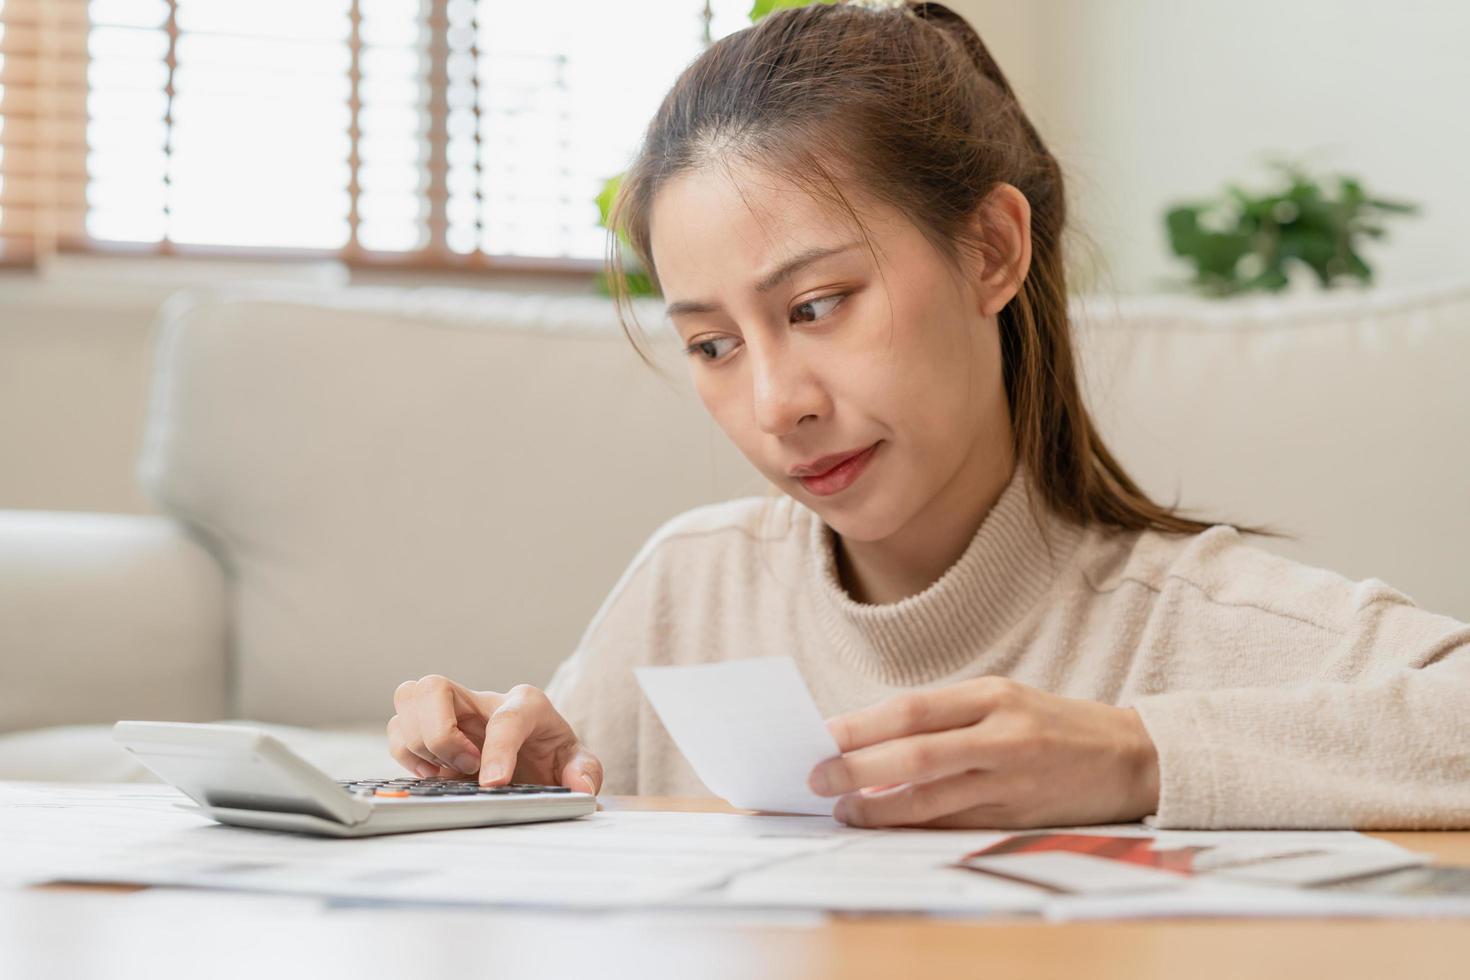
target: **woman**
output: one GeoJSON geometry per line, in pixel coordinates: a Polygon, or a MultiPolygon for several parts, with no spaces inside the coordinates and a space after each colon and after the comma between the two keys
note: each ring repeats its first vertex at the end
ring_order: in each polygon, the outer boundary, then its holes
{"type": "MultiPolygon", "coordinates": [[[[638,692],[631,667],[788,653],[795,657],[843,753],[813,770],[812,789],[834,798],[837,818],[858,825],[1019,827],[1136,820],[1154,813],[1160,827],[1470,827],[1470,626],[1426,611],[1376,578],[1359,582],[1275,556],[1244,541],[1240,528],[1189,519],[1149,500],[1104,448],[1081,402],[1070,343],[1061,243],[1065,212],[1062,175],[973,28],[943,5],[820,5],[780,12],[714,45],[686,70],[662,105],[622,186],[611,220],[662,290],[701,399],[725,433],[783,495],[701,507],[667,522],[638,553],[546,690],[475,691],[437,675],[400,685],[388,731],[394,757],[420,776],[478,774],[482,783],[557,782],[596,793],[707,794],[638,692]]],[[[614,240],[610,257],[619,283],[623,266],[614,240]]]]}

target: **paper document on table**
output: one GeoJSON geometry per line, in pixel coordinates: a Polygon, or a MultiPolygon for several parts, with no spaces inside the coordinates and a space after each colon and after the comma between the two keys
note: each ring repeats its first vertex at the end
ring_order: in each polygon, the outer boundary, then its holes
{"type": "Polygon", "coordinates": [[[1313,850],[1374,859],[1404,852],[1393,844],[1350,832],[1150,831],[1136,825],[1045,829],[1021,834],[983,830],[864,829],[845,826],[828,817],[606,810],[573,820],[339,840],[218,825],[173,805],[185,797],[168,787],[0,783],[0,884],[57,880],[119,882],[318,896],[338,901],[617,910],[738,910],[803,909],[984,914],[1038,914],[1054,919],[1211,915],[1470,915],[1470,871],[1420,866],[1313,888],[1293,888],[1222,877],[1215,871],[1248,860],[1293,862],[1313,850]],[[1063,837],[1094,839],[1093,853],[1122,854],[1176,868],[1189,856],[1187,885],[1124,894],[1068,895],[960,865],[963,859],[1002,853],[1053,862],[1063,837]],[[1153,842],[1149,849],[1127,846],[1130,841],[1153,842]]]}
{"type": "Polygon", "coordinates": [[[817,762],[840,753],[791,657],[767,657],[701,665],[634,668],[639,683],[678,748],[708,788],[735,806],[755,810],[830,815],[836,800],[815,795],[807,786],[807,777],[817,762]]]}
{"type": "Polygon", "coordinates": [[[24,859],[19,881],[117,882],[410,902],[456,902],[518,906],[603,909],[677,904],[698,893],[717,889],[744,871],[833,847],[871,833],[810,816],[762,816],[710,813],[597,812],[578,819],[449,830],[342,840],[224,826],[176,808],[166,796],[133,802],[126,787],[106,787],[120,799],[115,805],[95,790],[84,792],[38,785],[0,786],[0,836],[8,864],[24,859]]]}
{"type": "Polygon", "coordinates": [[[175,804],[189,802],[186,796],[172,787],[155,783],[70,785],[0,781],[0,873],[0,886],[45,881],[87,866],[127,860],[149,846],[167,844],[177,832],[200,826],[200,818],[181,811],[175,804]]]}

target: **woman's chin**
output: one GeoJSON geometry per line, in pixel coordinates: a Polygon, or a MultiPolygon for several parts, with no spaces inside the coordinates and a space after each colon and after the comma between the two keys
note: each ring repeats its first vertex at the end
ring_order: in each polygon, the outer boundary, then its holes
{"type": "Polygon", "coordinates": [[[857,542],[875,542],[889,538],[902,527],[905,519],[905,511],[892,503],[877,498],[856,502],[851,506],[840,506],[837,501],[827,501],[819,499],[803,501],[845,540],[857,542]]]}

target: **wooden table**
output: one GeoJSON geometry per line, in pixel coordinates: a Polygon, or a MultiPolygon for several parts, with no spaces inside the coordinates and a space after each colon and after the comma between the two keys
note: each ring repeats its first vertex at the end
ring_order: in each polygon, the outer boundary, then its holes
{"type": "MultiPolygon", "coordinates": [[[[7,964],[0,973],[20,976],[259,976],[287,968],[285,975],[622,977],[888,978],[930,977],[1185,978],[1327,977],[1402,980],[1432,977],[1470,979],[1470,920],[1196,920],[1049,925],[1032,921],[940,920],[911,916],[762,917],[745,913],[573,914],[481,909],[358,910],[317,915],[273,910],[269,899],[191,893],[186,923],[127,903],[140,889],[44,886],[16,895],[0,920],[0,946],[7,964]]],[[[1447,863],[1470,865],[1470,832],[1374,834],[1447,863]]],[[[612,797],[602,800],[607,809],[739,812],[715,800],[612,797]]]]}

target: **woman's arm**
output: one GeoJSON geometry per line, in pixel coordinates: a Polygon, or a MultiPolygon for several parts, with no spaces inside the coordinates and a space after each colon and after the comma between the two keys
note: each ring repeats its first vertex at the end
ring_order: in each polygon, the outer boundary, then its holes
{"type": "Polygon", "coordinates": [[[546,696],[603,764],[605,776],[602,792],[618,795],[631,795],[637,793],[637,702],[625,679],[633,676],[631,670],[609,670],[613,658],[597,633],[589,633],[574,653],[559,666],[545,689],[546,696]]]}
{"type": "Polygon", "coordinates": [[[1364,605],[1339,639],[1331,664],[1359,669],[1352,679],[1314,680],[1282,687],[1249,687],[1172,691],[1145,696],[1133,701],[1159,756],[1160,796],[1156,824],[1166,828],[1333,827],[1420,829],[1470,827],[1470,625],[1420,609],[1400,593],[1384,586],[1364,605]]]}
{"type": "Polygon", "coordinates": [[[545,688],[546,696],[603,763],[605,775],[604,793],[631,796],[639,791],[639,723],[642,698],[632,666],[657,661],[668,632],[667,572],[660,550],[687,517],[680,514],[657,529],[629,563],[584,630],[573,654],[560,664],[545,688]]]}
{"type": "Polygon", "coordinates": [[[1140,560],[1092,586],[1100,597],[1148,594],[1148,611],[1139,617],[1114,674],[1126,683],[1108,702],[1066,698],[994,676],[908,693],[828,721],[844,753],[813,772],[813,790],[842,797],[839,813],[867,825],[1040,826],[1136,819],[1157,811],[1151,822],[1165,828],[1470,828],[1470,625],[1422,609],[1379,579],[1356,581],[1248,546],[1227,527],[1181,542],[1152,538],[1140,560]]]}

